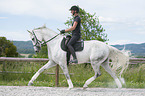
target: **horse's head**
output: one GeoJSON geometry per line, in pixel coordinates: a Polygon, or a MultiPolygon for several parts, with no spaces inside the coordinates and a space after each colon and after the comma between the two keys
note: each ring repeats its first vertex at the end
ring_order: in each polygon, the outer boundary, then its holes
{"type": "Polygon", "coordinates": [[[35,33],[35,30],[32,30],[32,32],[28,30],[26,30],[30,33],[30,37],[32,41],[34,48],[35,52],[39,52],[41,49],[41,42],[37,37],[35,33]]]}
{"type": "Polygon", "coordinates": [[[44,44],[45,42],[45,44],[53,39],[59,35],[60,34],[58,34],[55,32],[47,28],[46,28],[45,24],[44,26],[37,28],[36,28],[31,31],[27,30],[30,34],[30,37],[32,41],[34,48],[35,52],[39,52],[41,49],[41,44],[44,44]]]}

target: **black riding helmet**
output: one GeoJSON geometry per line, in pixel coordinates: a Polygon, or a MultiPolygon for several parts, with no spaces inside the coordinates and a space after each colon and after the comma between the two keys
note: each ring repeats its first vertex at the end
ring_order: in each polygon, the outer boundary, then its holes
{"type": "Polygon", "coordinates": [[[76,11],[76,13],[79,13],[79,7],[77,6],[73,6],[69,9],[72,10],[76,11]]]}

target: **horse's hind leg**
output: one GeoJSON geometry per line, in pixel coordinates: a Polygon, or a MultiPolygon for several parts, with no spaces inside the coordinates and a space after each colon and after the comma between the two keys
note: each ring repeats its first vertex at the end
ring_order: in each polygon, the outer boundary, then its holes
{"type": "Polygon", "coordinates": [[[39,69],[34,75],[31,79],[28,84],[28,86],[31,86],[32,85],[34,80],[36,80],[36,79],[40,74],[41,73],[45,70],[52,67],[56,65],[53,61],[49,61],[49,62],[39,69]]]}
{"type": "Polygon", "coordinates": [[[102,65],[102,66],[114,79],[118,87],[118,88],[122,88],[122,85],[115,73],[112,71],[109,65],[109,60],[107,59],[102,65]]]}
{"type": "Polygon", "coordinates": [[[94,72],[95,70],[95,75],[86,81],[83,87],[83,89],[86,89],[90,83],[96,79],[97,77],[101,75],[100,71],[99,67],[100,69],[101,62],[93,61],[92,60],[91,64],[93,68],[94,72]]]}

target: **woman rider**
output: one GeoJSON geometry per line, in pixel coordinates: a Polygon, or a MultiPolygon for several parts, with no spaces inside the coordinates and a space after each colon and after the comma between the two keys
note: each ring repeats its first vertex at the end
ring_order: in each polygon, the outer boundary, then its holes
{"type": "Polygon", "coordinates": [[[60,33],[62,34],[66,32],[72,31],[72,37],[68,43],[67,46],[69,50],[73,57],[73,60],[70,61],[70,63],[78,63],[78,62],[75,51],[73,47],[73,43],[74,44],[80,39],[81,35],[80,29],[81,25],[81,19],[78,14],[79,12],[79,8],[76,6],[72,6],[70,10],[73,16],[74,16],[74,20],[71,27],[69,29],[61,30],[60,33]]]}

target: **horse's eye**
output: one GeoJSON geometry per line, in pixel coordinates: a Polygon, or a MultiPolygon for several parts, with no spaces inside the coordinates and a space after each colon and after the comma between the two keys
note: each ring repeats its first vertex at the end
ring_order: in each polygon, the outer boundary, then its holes
{"type": "Polygon", "coordinates": [[[31,39],[34,41],[34,38],[31,39]]]}

